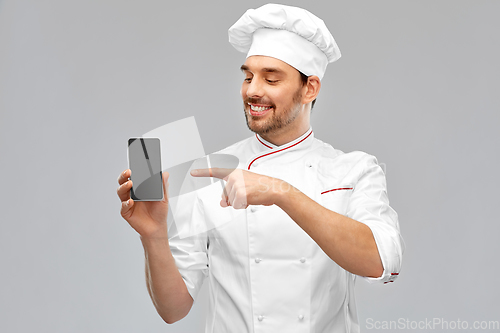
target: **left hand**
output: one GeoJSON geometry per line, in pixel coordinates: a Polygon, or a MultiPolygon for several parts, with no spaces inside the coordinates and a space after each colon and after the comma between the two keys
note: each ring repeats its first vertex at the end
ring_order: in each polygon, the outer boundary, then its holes
{"type": "Polygon", "coordinates": [[[239,169],[210,168],[206,169],[195,169],[191,171],[191,175],[195,177],[213,177],[224,180],[227,182],[222,195],[222,199],[220,203],[222,207],[226,207],[231,206],[236,209],[245,209],[250,205],[263,205],[267,206],[275,204],[276,197],[284,181],[274,178],[239,169]]]}

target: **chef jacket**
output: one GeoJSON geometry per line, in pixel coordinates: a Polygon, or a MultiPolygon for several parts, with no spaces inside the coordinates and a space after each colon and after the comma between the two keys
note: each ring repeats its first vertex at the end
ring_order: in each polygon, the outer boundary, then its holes
{"type": "MultiPolygon", "coordinates": [[[[302,229],[277,205],[267,206],[250,206],[235,219],[198,235],[181,239],[173,227],[169,231],[169,243],[177,266],[191,296],[195,301],[204,280],[208,277],[209,301],[205,333],[281,332],[292,333],[359,332],[359,327],[354,296],[355,275],[345,270],[327,256],[312,238],[302,229]]],[[[370,282],[389,283],[396,279],[400,271],[404,242],[400,235],[397,213],[389,206],[385,176],[375,157],[363,152],[344,153],[315,138],[310,128],[304,135],[282,146],[277,146],[256,135],[224,149],[220,153],[235,155],[239,160],[238,168],[282,179],[326,208],[365,224],[371,229],[383,264],[383,274],[377,278],[362,277],[370,282]]],[[[203,192],[197,199],[189,219],[218,219],[213,213],[214,201],[203,197],[203,192]]],[[[222,190],[219,185],[216,201],[219,202],[222,190]]]]}

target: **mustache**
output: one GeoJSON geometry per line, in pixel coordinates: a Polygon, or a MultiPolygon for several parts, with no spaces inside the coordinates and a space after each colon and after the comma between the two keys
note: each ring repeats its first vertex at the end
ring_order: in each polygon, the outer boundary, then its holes
{"type": "Polygon", "coordinates": [[[248,103],[255,104],[268,105],[272,107],[272,108],[276,108],[275,107],[274,103],[272,103],[263,99],[257,98],[248,97],[244,99],[244,104],[247,105],[248,103]]]}

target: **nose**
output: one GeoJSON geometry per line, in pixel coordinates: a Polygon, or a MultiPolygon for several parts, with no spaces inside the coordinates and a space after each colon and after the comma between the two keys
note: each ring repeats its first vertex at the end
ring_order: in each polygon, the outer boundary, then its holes
{"type": "Polygon", "coordinates": [[[255,76],[247,86],[246,93],[247,97],[249,97],[258,98],[263,96],[263,89],[262,84],[258,81],[261,81],[257,78],[255,76]]]}

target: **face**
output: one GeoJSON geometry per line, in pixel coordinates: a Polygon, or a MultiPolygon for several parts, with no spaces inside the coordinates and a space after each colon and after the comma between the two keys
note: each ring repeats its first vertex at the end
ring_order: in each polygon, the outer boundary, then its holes
{"type": "Polygon", "coordinates": [[[241,67],[242,71],[245,76],[241,89],[241,93],[244,104],[244,110],[248,128],[252,131],[261,135],[279,132],[294,128],[301,120],[302,98],[304,87],[301,80],[300,73],[294,68],[280,60],[271,57],[263,56],[251,56],[246,59],[245,64],[241,67]]]}

